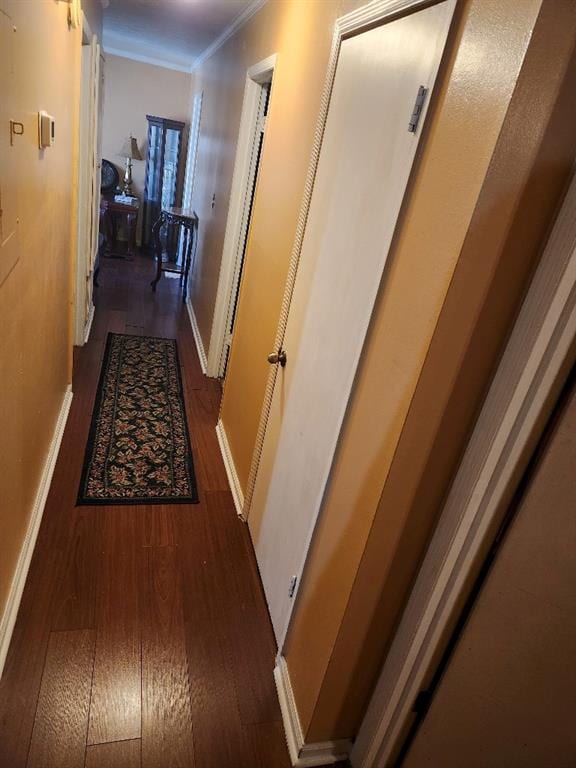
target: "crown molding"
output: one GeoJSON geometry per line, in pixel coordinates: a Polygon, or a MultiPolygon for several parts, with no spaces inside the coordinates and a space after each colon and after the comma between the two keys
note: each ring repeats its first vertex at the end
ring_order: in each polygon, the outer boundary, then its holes
{"type": "Polygon", "coordinates": [[[191,70],[190,66],[184,63],[172,62],[165,59],[152,56],[147,54],[125,49],[117,46],[120,42],[117,37],[116,45],[112,44],[104,43],[103,48],[104,52],[111,55],[172,70],[190,74],[191,70]]]}
{"type": "Polygon", "coordinates": [[[155,55],[150,55],[149,48],[145,43],[137,41],[131,37],[111,30],[105,31],[103,47],[104,52],[112,55],[177,71],[185,72],[191,74],[208,59],[220,48],[266,4],[269,0],[253,0],[210,45],[196,57],[188,61],[172,61],[163,57],[158,50],[154,49],[155,55]]]}
{"type": "Polygon", "coordinates": [[[243,26],[266,4],[268,0],[253,0],[232,22],[199,56],[195,58],[190,71],[193,72],[214,54],[220,48],[243,26]]]}

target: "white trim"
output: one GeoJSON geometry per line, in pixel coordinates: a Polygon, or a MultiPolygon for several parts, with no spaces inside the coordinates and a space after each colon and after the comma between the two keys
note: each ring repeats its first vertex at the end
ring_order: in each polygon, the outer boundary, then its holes
{"type": "Polygon", "coordinates": [[[232,22],[199,56],[195,58],[190,71],[192,72],[200,66],[220,48],[244,25],[266,4],[267,0],[253,0],[232,22]]]}
{"type": "Polygon", "coordinates": [[[525,299],[448,497],[404,613],[353,751],[353,763],[358,768],[383,768],[390,763],[399,745],[417,693],[425,687],[455,619],[460,605],[505,512],[519,475],[524,469],[569,365],[574,361],[576,333],[576,177],[571,185],[525,299]]]}
{"type": "Polygon", "coordinates": [[[277,54],[273,54],[251,66],[247,71],[247,77],[257,83],[262,84],[270,82],[274,71],[276,67],[278,55],[277,54]]]}
{"type": "Polygon", "coordinates": [[[224,372],[227,331],[231,308],[239,280],[245,229],[245,214],[247,202],[247,193],[251,195],[252,190],[249,179],[253,169],[253,149],[258,131],[257,123],[262,93],[262,84],[272,80],[277,58],[274,54],[250,67],[247,71],[230,197],[220,269],[219,279],[208,353],[208,376],[221,377],[224,372]]]}
{"type": "Polygon", "coordinates": [[[279,655],[274,670],[274,675],[288,749],[292,765],[296,767],[313,766],[323,766],[336,763],[347,759],[352,746],[350,740],[342,740],[321,742],[310,744],[305,744],[302,730],[286,662],[283,656],[279,655]]]}
{"type": "Polygon", "coordinates": [[[89,316],[87,321],[84,339],[84,345],[88,342],[90,335],[93,322],[95,314],[95,306],[96,305],[92,304],[90,309],[89,316]]]}
{"type": "MultiPolygon", "coordinates": [[[[74,344],[79,346],[83,344],[86,328],[86,284],[85,286],[87,252],[89,248],[88,237],[90,196],[89,192],[90,186],[89,153],[91,72],[86,59],[85,49],[89,47],[89,43],[82,43],[81,54],[81,87],[79,113],[79,154],[77,174],[78,178],[77,211],[77,236],[75,265],[76,269],[75,280],[74,321],[74,344]]],[[[83,21],[87,23],[83,13],[83,21]]]]}
{"type": "Polygon", "coordinates": [[[196,174],[198,149],[203,101],[203,90],[199,90],[193,94],[192,100],[190,126],[184,185],[182,203],[182,207],[186,209],[191,208],[196,174]]]}
{"type": "Polygon", "coordinates": [[[341,39],[357,33],[361,30],[381,21],[385,18],[398,14],[414,13],[425,6],[440,4],[443,0],[396,0],[373,0],[373,1],[347,14],[336,21],[336,32],[341,39]]]}
{"type": "MultiPolygon", "coordinates": [[[[185,172],[181,206],[185,209],[191,209],[196,172],[203,97],[203,91],[199,90],[193,94],[191,102],[189,135],[188,136],[188,143],[185,172]]],[[[184,260],[184,248],[186,241],[184,229],[180,228],[179,242],[178,247],[179,258],[184,260]]],[[[189,289],[190,277],[186,289],[188,295],[189,289]]]]}
{"type": "Polygon", "coordinates": [[[15,624],[29,568],[41,522],[49,490],[67,420],[73,396],[69,385],[62,402],[39,482],[27,529],[17,562],[6,604],[0,623],[0,679],[2,673],[15,624]]]}
{"type": "MultiPolygon", "coordinates": [[[[189,64],[172,62],[145,54],[131,51],[104,43],[103,49],[106,54],[113,55],[117,57],[123,58],[159,67],[181,72],[190,73],[191,69],[189,64]]],[[[130,40],[131,44],[134,41],[130,40]]]]}
{"type": "Polygon", "coordinates": [[[240,518],[243,519],[244,496],[235,466],[223,423],[220,418],[215,428],[219,445],[227,476],[237,513],[240,518]]]}
{"type": "MultiPolygon", "coordinates": [[[[76,265],[74,309],[74,343],[79,346],[84,345],[90,319],[89,315],[92,310],[87,311],[88,302],[92,306],[94,264],[97,258],[98,244],[100,194],[100,123],[99,119],[101,102],[100,83],[100,54],[101,48],[96,35],[92,35],[89,43],[82,43],[81,94],[79,120],[79,159],[77,172],[78,176],[76,265]]],[[[86,39],[89,26],[83,14],[83,25],[86,21],[82,40],[86,39]]]]}
{"type": "Polygon", "coordinates": [[[186,305],[192,329],[196,347],[203,375],[206,375],[207,365],[207,359],[202,339],[197,322],[192,304],[190,299],[187,298],[186,305]]]}

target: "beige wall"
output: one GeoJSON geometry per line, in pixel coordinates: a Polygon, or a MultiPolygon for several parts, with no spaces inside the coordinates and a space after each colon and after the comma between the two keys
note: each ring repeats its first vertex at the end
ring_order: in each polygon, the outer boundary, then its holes
{"type": "Polygon", "coordinates": [[[28,524],[40,476],[65,392],[70,379],[73,254],[75,246],[75,201],[80,69],[80,30],[69,30],[67,23],[68,4],[36,0],[28,3],[0,0],[0,6],[14,18],[18,30],[14,49],[16,94],[10,107],[13,118],[24,123],[24,134],[10,151],[18,153],[19,171],[17,177],[0,178],[2,193],[17,198],[20,221],[19,261],[0,288],[0,514],[0,616],[5,606],[9,589],[28,524]],[[39,152],[37,141],[37,111],[46,109],[56,119],[56,142],[52,148],[39,152]]]}
{"type": "MultiPolygon", "coordinates": [[[[353,734],[428,534],[573,160],[573,145],[568,132],[574,101],[558,91],[566,78],[573,87],[573,72],[565,73],[574,43],[574,11],[571,2],[546,2],[539,18],[541,0],[471,0],[461,2],[418,170],[408,198],[387,279],[380,296],[332,476],[332,482],[312,548],[285,652],[303,728],[310,742],[353,734]]],[[[197,72],[194,89],[205,91],[195,205],[201,220],[201,245],[194,304],[204,342],[208,346],[246,67],[277,51],[278,60],[234,338],[222,406],[222,417],[242,485],[246,483],[267,374],[266,355],[273,341],[327,63],[334,19],[359,3],[286,1],[270,3],[197,72]],[[208,204],[215,193],[215,210],[208,204]]]]}
{"type": "MultiPolygon", "coordinates": [[[[106,54],[105,79],[105,93],[102,135],[102,156],[118,167],[121,182],[124,174],[124,161],[118,154],[126,138],[131,134],[136,138],[144,161],[132,161],[133,192],[143,199],[147,148],[147,114],[179,120],[190,123],[190,98],[191,76],[185,73],[106,54]]],[[[185,161],[186,137],[185,133],[183,162],[185,161]]]]}
{"type": "MultiPolygon", "coordinates": [[[[499,3],[499,26],[490,36],[481,12],[489,5],[471,3],[467,29],[480,22],[485,30],[484,43],[506,34],[512,90],[500,94],[508,103],[500,131],[465,233],[450,284],[407,409],[398,408],[394,416],[405,415],[391,454],[382,453],[371,467],[370,482],[362,490],[381,484],[377,505],[349,595],[341,560],[325,561],[333,537],[319,535],[316,544],[322,579],[338,582],[322,588],[311,584],[307,593],[310,603],[300,608],[307,619],[294,634],[297,646],[288,654],[302,701],[315,701],[308,736],[314,741],[326,733],[353,734],[365,703],[447,487],[535,261],[538,256],[574,162],[575,143],[568,127],[576,117],[574,47],[576,39],[576,8],[570,3],[544,2],[537,18],[527,16],[527,4],[499,3]],[[319,634],[336,637],[322,684],[312,692],[310,668],[304,638],[319,634]],[[335,606],[344,590],[347,602],[334,635],[323,620],[330,607],[319,617],[309,609],[324,604],[335,606]],[[513,78],[513,28],[516,32],[516,52],[527,50],[517,79],[513,78]],[[533,92],[539,92],[538,110],[534,108],[533,92]]],[[[362,455],[362,444],[386,444],[387,437],[374,410],[386,379],[386,340],[399,331],[400,308],[389,325],[379,323],[386,315],[379,313],[359,381],[365,396],[356,393],[354,422],[361,426],[363,413],[366,430],[346,432],[340,466],[362,455]]],[[[411,232],[407,220],[398,246],[405,260],[411,251],[419,264],[428,260],[429,246],[423,251],[415,239],[410,250],[404,250],[411,232]]],[[[358,518],[339,504],[326,508],[325,529],[358,518]]],[[[466,99],[477,89],[486,94],[487,77],[467,84],[466,99]]],[[[337,474],[330,496],[346,487],[346,474],[337,474]]],[[[443,193],[438,199],[448,215],[456,203],[443,193]]],[[[351,536],[339,536],[337,554],[347,548],[357,527],[351,536]]],[[[421,284],[416,263],[409,288],[411,293],[421,284]]],[[[436,243],[433,232],[422,231],[424,243],[436,243]]],[[[434,216],[433,195],[429,194],[427,215],[434,216]]],[[[503,56],[497,74],[504,84],[503,56]]],[[[445,231],[449,233],[454,224],[445,220],[445,231]]],[[[478,112],[467,115],[478,125],[478,112]]],[[[443,257],[436,253],[435,264],[442,265],[443,257]]],[[[416,211],[414,194],[408,211],[416,211]]],[[[441,226],[441,209],[433,226],[441,226]]],[[[417,186],[427,177],[423,168],[417,186]]],[[[464,79],[451,77],[453,86],[464,79]]],[[[460,53],[466,52],[463,36],[460,53]]],[[[540,2],[531,7],[536,14],[540,2]]]]}

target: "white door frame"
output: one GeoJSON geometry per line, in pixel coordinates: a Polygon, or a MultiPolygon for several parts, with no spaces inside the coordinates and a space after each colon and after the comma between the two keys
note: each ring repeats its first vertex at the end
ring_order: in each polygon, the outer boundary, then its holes
{"type": "MultiPolygon", "coordinates": [[[[190,120],[190,125],[184,183],[183,189],[182,208],[187,209],[192,208],[192,202],[195,178],[202,107],[203,97],[203,91],[201,90],[194,94],[192,101],[190,120]]],[[[180,234],[179,251],[181,259],[185,240],[183,230],[180,234]]]]}
{"type": "Polygon", "coordinates": [[[198,157],[198,140],[200,137],[200,122],[202,118],[202,102],[204,98],[204,91],[197,91],[192,100],[192,111],[190,115],[190,137],[188,140],[188,156],[186,160],[186,177],[184,180],[184,195],[182,201],[182,208],[189,208],[192,204],[192,196],[194,193],[194,181],[196,177],[196,161],[198,157]]]}
{"type": "Polygon", "coordinates": [[[229,206],[215,307],[208,353],[207,376],[218,377],[223,375],[225,364],[229,321],[234,304],[240,276],[247,223],[245,214],[251,202],[252,190],[251,179],[253,171],[252,166],[252,150],[259,131],[258,120],[259,108],[263,84],[271,83],[278,55],[274,54],[249,68],[246,75],[246,80],[229,206]]]}
{"type": "Polygon", "coordinates": [[[78,195],[75,321],[74,343],[80,347],[87,341],[94,312],[93,302],[88,310],[87,303],[86,282],[92,278],[98,243],[99,221],[100,177],[98,114],[100,91],[100,45],[96,36],[92,32],[86,17],[82,13],[82,47],[90,49],[89,64],[85,67],[83,61],[81,86],[79,132],[78,195]]]}
{"type": "Polygon", "coordinates": [[[182,207],[187,209],[191,207],[194,187],[198,148],[201,117],[203,98],[203,91],[201,90],[194,94],[192,102],[190,125],[190,129],[184,185],[182,207]]]}
{"type": "MultiPolygon", "coordinates": [[[[74,344],[80,346],[84,344],[86,325],[85,290],[86,255],[88,219],[87,209],[89,196],[88,182],[89,174],[88,150],[89,144],[89,113],[90,73],[82,55],[82,63],[80,101],[79,134],[78,187],[78,197],[76,275],[75,314],[74,344]]],[[[82,12],[82,48],[88,46],[92,37],[90,25],[82,12]]]]}
{"type": "Polygon", "coordinates": [[[427,684],[458,616],[462,599],[466,596],[499,527],[520,477],[526,466],[576,355],[576,179],[575,175],[527,294],[452,486],[383,668],[352,753],[354,768],[385,768],[391,764],[402,741],[416,696],[427,684]]]}

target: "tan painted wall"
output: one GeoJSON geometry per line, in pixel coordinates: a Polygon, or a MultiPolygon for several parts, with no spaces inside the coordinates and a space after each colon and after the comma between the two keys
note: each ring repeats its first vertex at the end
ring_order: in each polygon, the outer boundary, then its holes
{"type": "MultiPolygon", "coordinates": [[[[551,36],[536,36],[535,66],[525,72],[525,90],[512,99],[541,4],[540,0],[470,0],[460,3],[449,56],[414,185],[404,211],[403,227],[379,302],[333,472],[332,483],[314,543],[285,652],[307,740],[352,736],[422,548],[475,412],[572,161],[573,149],[562,120],[554,125],[555,144],[543,140],[573,39],[571,3],[545,2],[548,14],[553,7],[557,23],[539,21],[551,36]],[[526,228],[517,207],[526,199],[532,207],[526,228]],[[462,360],[469,364],[464,376],[458,375],[462,360]],[[537,91],[540,109],[533,109],[537,91]]],[[[201,220],[201,246],[194,304],[204,342],[208,346],[246,68],[273,52],[279,54],[234,339],[221,412],[241,483],[246,483],[267,373],[265,358],[273,340],[327,62],[334,18],[361,3],[289,1],[269,4],[200,69],[193,90],[205,90],[195,204],[201,220]]]]}
{"type": "MultiPolygon", "coordinates": [[[[131,134],[137,138],[143,161],[132,161],[133,192],[143,199],[147,148],[147,114],[189,122],[190,116],[190,98],[191,78],[189,74],[106,54],[106,80],[102,135],[102,156],[117,166],[122,181],[124,170],[124,161],[118,154],[126,138],[131,134]]],[[[183,162],[185,164],[186,138],[185,134],[183,162]]]]}
{"type": "Polygon", "coordinates": [[[463,21],[463,34],[444,99],[439,105],[394,256],[395,265],[374,323],[327,502],[286,654],[309,741],[354,734],[436,515],[531,271],[545,238],[574,161],[575,143],[568,127],[576,116],[574,46],[576,39],[576,10],[571,3],[544,2],[535,24],[540,3],[528,4],[500,3],[498,21],[486,3],[471,3],[463,21]],[[486,62],[500,50],[498,70],[465,66],[471,43],[481,38],[486,62]],[[474,124],[476,143],[490,137],[491,157],[468,151],[458,141],[474,124]],[[430,338],[423,324],[418,335],[397,339],[427,307],[434,329],[430,338]],[[474,200],[466,201],[468,222],[455,216],[474,175],[480,172],[474,200]],[[496,113],[499,101],[501,127],[493,132],[478,121],[496,113]],[[406,305],[395,304],[391,288],[406,267],[406,286],[396,294],[406,305]],[[467,111],[472,100],[490,95],[490,109],[467,111]],[[394,386],[413,370],[414,379],[403,384],[409,402],[400,399],[394,386]],[[440,315],[431,302],[433,288],[441,299],[448,288],[440,315]],[[421,345],[421,359],[406,366],[421,345]],[[373,450],[371,463],[364,463],[366,450],[373,450]],[[533,93],[539,92],[538,109],[534,108],[533,93]],[[405,362],[390,370],[390,360],[405,362]],[[450,251],[456,259],[447,271],[450,251]],[[329,660],[324,673],[320,660],[329,660]]]}
{"type": "Polygon", "coordinates": [[[333,471],[333,477],[317,532],[286,653],[304,724],[311,723],[326,669],[318,660],[329,661],[362,555],[444,299],[463,245],[515,84],[539,2],[521,4],[513,2],[471,2],[462,12],[425,144],[386,281],[381,290],[368,343],[333,471]],[[494,69],[493,60],[504,46],[509,54],[494,69]],[[478,54],[479,40],[483,47],[481,58],[478,54]],[[315,632],[320,621],[324,631],[315,632]],[[498,4],[501,13],[493,13],[498,4]]]}
{"type": "Polygon", "coordinates": [[[13,16],[18,28],[15,55],[17,94],[13,108],[13,116],[24,123],[25,131],[13,151],[18,152],[20,164],[18,178],[2,179],[3,194],[19,195],[19,213],[21,221],[20,260],[0,289],[0,506],[0,616],[4,609],[13,574],[26,531],[40,476],[69,378],[71,355],[71,328],[73,253],[75,246],[75,217],[74,213],[80,73],[80,30],[69,31],[67,23],[67,4],[37,0],[25,3],[0,0],[0,6],[13,16]],[[56,144],[42,153],[37,146],[37,112],[43,108],[56,117],[56,144]]]}

